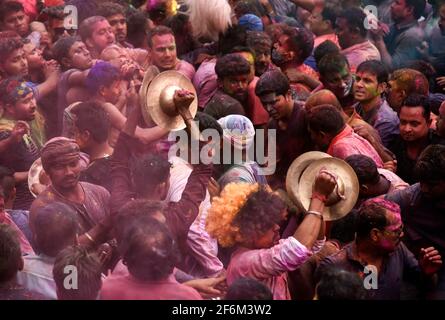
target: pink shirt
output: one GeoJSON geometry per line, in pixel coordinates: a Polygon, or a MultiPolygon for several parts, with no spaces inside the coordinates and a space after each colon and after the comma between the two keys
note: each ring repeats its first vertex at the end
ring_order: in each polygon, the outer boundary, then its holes
{"type": "Polygon", "coordinates": [[[253,278],[260,281],[270,288],[273,294],[273,300],[290,300],[290,294],[287,282],[287,271],[292,271],[298,268],[314,254],[320,251],[326,240],[320,240],[315,242],[311,250],[309,250],[297,240],[293,236],[286,239],[281,239],[277,245],[267,249],[259,249],[253,250],[245,248],[239,248],[233,254],[227,270],[227,283],[229,286],[237,279],[243,277],[253,278]]]}
{"type": "Polygon", "coordinates": [[[381,56],[379,51],[376,46],[368,40],[364,42],[350,47],[341,51],[342,54],[345,55],[350,65],[351,73],[355,73],[358,66],[363,62],[369,60],[381,60],[381,56]]]}
{"type": "Polygon", "coordinates": [[[334,42],[339,48],[338,38],[336,34],[334,33],[330,34],[328,34],[316,37],[314,40],[314,49],[318,47],[321,43],[328,40],[334,42]]]}
{"type": "Polygon", "coordinates": [[[386,178],[391,184],[389,191],[386,193],[390,193],[394,191],[402,190],[410,186],[409,185],[409,184],[404,181],[398,176],[394,173],[388,170],[379,168],[378,170],[379,174],[386,178]]]}
{"type": "Polygon", "coordinates": [[[332,140],[327,152],[330,156],[336,157],[343,160],[349,156],[357,154],[361,154],[369,157],[374,160],[378,168],[383,168],[383,161],[374,148],[367,140],[356,134],[350,126],[346,125],[345,129],[341,132],[332,140]]]}
{"type": "Polygon", "coordinates": [[[186,76],[190,81],[192,81],[194,77],[196,72],[194,67],[189,63],[188,62],[183,60],[179,60],[179,63],[177,64],[175,69],[179,72],[186,76]]]}
{"type": "Polygon", "coordinates": [[[202,298],[198,292],[194,289],[185,285],[180,284],[175,280],[173,275],[171,275],[166,279],[158,281],[140,281],[129,275],[125,276],[119,276],[105,279],[102,288],[100,295],[100,300],[202,300],[202,298]]]}
{"type": "Polygon", "coordinates": [[[197,91],[198,99],[198,105],[202,110],[213,96],[217,90],[217,76],[215,71],[216,59],[212,59],[203,62],[198,69],[193,80],[193,84],[197,91]]]}

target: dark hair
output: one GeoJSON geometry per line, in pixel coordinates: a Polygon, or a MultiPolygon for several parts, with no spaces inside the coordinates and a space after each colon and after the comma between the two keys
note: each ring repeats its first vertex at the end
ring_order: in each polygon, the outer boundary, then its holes
{"type": "Polygon", "coordinates": [[[356,227],[357,240],[366,239],[369,235],[370,231],[375,228],[379,230],[383,230],[388,224],[385,208],[374,203],[366,203],[360,207],[357,214],[356,227]]]}
{"type": "Polygon", "coordinates": [[[127,14],[127,41],[133,45],[134,47],[139,48],[143,46],[145,41],[146,41],[147,33],[146,29],[147,25],[147,18],[144,13],[138,10],[130,10],[127,14]]]}
{"type": "Polygon", "coordinates": [[[14,171],[9,168],[2,166],[0,166],[0,186],[3,190],[4,195],[5,199],[9,199],[12,193],[15,186],[14,171]]]}
{"type": "Polygon", "coordinates": [[[314,51],[314,58],[318,67],[320,62],[323,57],[329,54],[339,54],[340,50],[338,46],[333,42],[329,40],[326,40],[317,46],[314,51]]]}
{"type": "Polygon", "coordinates": [[[238,214],[233,220],[233,224],[239,228],[241,233],[245,239],[253,239],[259,235],[263,234],[272,228],[276,224],[280,223],[282,219],[283,210],[287,207],[280,197],[268,191],[261,187],[259,190],[251,194],[244,205],[240,210],[238,214]]]}
{"type": "Polygon", "coordinates": [[[106,18],[108,18],[114,15],[121,14],[125,17],[125,8],[119,4],[114,2],[105,2],[100,4],[99,5],[97,11],[97,15],[102,16],[106,18]]]}
{"type": "Polygon", "coordinates": [[[54,257],[64,248],[74,243],[78,228],[77,214],[73,208],[61,202],[53,202],[43,207],[41,207],[35,210],[31,229],[34,235],[36,245],[39,251],[47,256],[54,257]]]}
{"type": "Polygon", "coordinates": [[[226,294],[224,300],[273,300],[273,295],[270,289],[260,281],[250,278],[239,278],[230,285],[226,294]]]}
{"type": "Polygon", "coordinates": [[[335,107],[331,105],[321,105],[310,109],[307,115],[307,120],[310,128],[317,132],[323,132],[331,135],[335,135],[342,131],[345,126],[345,122],[339,110],[335,107]]]}
{"type": "Polygon", "coordinates": [[[348,214],[342,218],[334,221],[332,223],[330,238],[337,240],[342,244],[346,244],[352,242],[355,238],[357,214],[358,209],[352,209],[352,211],[348,214]]]}
{"type": "Polygon", "coordinates": [[[349,63],[345,56],[339,53],[335,54],[327,54],[321,58],[320,62],[317,65],[319,72],[322,77],[326,77],[333,74],[341,72],[341,70],[345,68],[346,66],[349,70],[349,63]]]}
{"type": "Polygon", "coordinates": [[[237,46],[233,48],[230,53],[236,53],[245,52],[249,53],[254,57],[255,57],[255,53],[254,52],[250,47],[244,46],[237,46]]]}
{"type": "Polygon", "coordinates": [[[155,154],[145,154],[145,155],[132,158],[130,165],[131,173],[134,186],[134,190],[140,194],[144,194],[149,191],[154,190],[156,186],[167,181],[169,177],[170,170],[171,164],[164,158],[159,155],[155,154]]]}
{"type": "Polygon", "coordinates": [[[367,297],[363,285],[363,281],[358,274],[337,268],[326,269],[326,272],[321,277],[316,289],[317,293],[317,298],[320,300],[363,300],[367,297]]]}
{"type": "Polygon", "coordinates": [[[127,233],[124,241],[127,245],[127,249],[123,254],[123,259],[127,266],[129,273],[137,279],[141,281],[151,281],[164,280],[172,273],[178,258],[178,250],[174,240],[166,226],[159,222],[153,219],[148,219],[140,222],[133,228],[131,233],[127,233]]]}
{"type": "Polygon", "coordinates": [[[102,285],[102,278],[101,271],[102,265],[98,256],[95,251],[89,252],[85,247],[79,246],[69,246],[60,252],[55,259],[53,270],[53,276],[57,289],[57,294],[58,300],[96,300],[102,285]],[[77,273],[77,278],[78,286],[75,290],[65,288],[64,282],[67,276],[64,269],[68,266],[75,266],[77,273]]]}
{"type": "Polygon", "coordinates": [[[24,45],[22,40],[18,38],[7,37],[9,38],[4,38],[0,39],[0,58],[3,63],[10,55],[11,55],[13,51],[23,48],[24,45]]]}
{"type": "Polygon", "coordinates": [[[361,72],[367,72],[376,76],[378,83],[384,83],[388,82],[389,75],[387,67],[380,61],[376,60],[369,60],[361,63],[357,68],[356,73],[361,72]]]}
{"type": "Polygon", "coordinates": [[[344,10],[339,14],[338,18],[342,18],[345,19],[347,24],[350,31],[357,33],[359,33],[362,37],[366,37],[367,33],[367,28],[366,30],[364,22],[366,19],[366,15],[362,9],[357,7],[351,7],[344,10]]]}
{"type": "Polygon", "coordinates": [[[272,46],[272,41],[267,33],[262,31],[250,31],[247,33],[246,44],[246,45],[252,49],[256,54],[261,53],[266,53],[270,55],[271,54],[272,46]]]}
{"type": "Polygon", "coordinates": [[[445,181],[445,146],[441,145],[430,145],[422,152],[417,161],[414,172],[420,181],[430,182],[434,182],[440,180],[445,181]]]}
{"type": "Polygon", "coordinates": [[[220,35],[218,42],[218,50],[220,54],[224,55],[230,52],[234,47],[239,46],[246,46],[247,32],[245,27],[236,25],[228,28],[224,34],[220,35]]]}
{"type": "Polygon", "coordinates": [[[159,25],[152,29],[149,33],[147,39],[149,47],[152,48],[153,44],[153,37],[157,36],[161,36],[171,34],[174,38],[174,33],[172,29],[168,27],[161,25],[159,25]]]}
{"type": "Polygon", "coordinates": [[[279,70],[271,70],[273,71],[268,71],[263,74],[260,78],[256,86],[255,91],[256,95],[259,96],[270,93],[274,93],[277,95],[285,95],[289,92],[290,88],[290,84],[288,79],[286,75],[279,70]]]}
{"type": "Polygon", "coordinates": [[[223,134],[223,130],[221,126],[217,120],[213,117],[203,112],[197,112],[194,121],[198,121],[199,123],[199,131],[202,132],[207,129],[215,129],[221,137],[223,134]]]}
{"type": "Polygon", "coordinates": [[[16,1],[4,1],[0,6],[0,21],[3,22],[6,17],[7,16],[12,13],[17,13],[15,12],[23,11],[24,13],[24,8],[22,4],[20,2],[16,1]]]}
{"type": "Polygon", "coordinates": [[[52,50],[53,58],[59,62],[61,64],[62,64],[62,60],[63,58],[67,58],[69,56],[69,52],[72,46],[77,42],[82,41],[76,36],[70,36],[66,37],[62,37],[55,42],[52,48],[52,50]]]}
{"type": "Polygon", "coordinates": [[[250,65],[248,61],[244,58],[238,54],[232,54],[228,54],[218,58],[216,63],[215,70],[219,80],[223,80],[225,77],[242,75],[250,73],[250,65]]]}
{"type": "Polygon", "coordinates": [[[5,283],[12,279],[16,275],[19,270],[19,266],[20,260],[22,256],[21,249],[18,236],[15,230],[11,226],[4,224],[0,224],[0,283],[5,283]]]}
{"type": "Polygon", "coordinates": [[[121,78],[120,70],[108,62],[99,61],[90,70],[85,81],[85,85],[89,92],[93,95],[97,94],[99,90],[102,86],[107,87],[111,86],[114,82],[120,80],[121,78]]]}
{"type": "Polygon", "coordinates": [[[413,15],[415,19],[419,19],[424,13],[426,5],[426,1],[424,0],[405,0],[406,6],[414,8],[413,9],[413,15]]]}
{"type": "Polygon", "coordinates": [[[122,241],[127,233],[136,225],[138,225],[140,220],[143,220],[148,218],[153,219],[153,216],[158,212],[163,213],[164,209],[163,203],[159,201],[153,201],[141,199],[137,199],[129,202],[120,208],[118,212],[113,221],[116,239],[117,239],[119,247],[123,245],[122,241]]]}
{"type": "Polygon", "coordinates": [[[314,45],[313,35],[307,30],[303,28],[299,28],[285,27],[283,30],[283,34],[289,37],[287,41],[292,51],[297,52],[301,50],[301,52],[298,58],[298,62],[302,62],[311,55],[314,45]]]}
{"type": "Polygon", "coordinates": [[[352,155],[346,158],[345,160],[354,170],[358,178],[360,184],[375,184],[379,182],[380,176],[379,172],[378,172],[376,164],[373,159],[369,157],[364,155],[356,154],[357,155],[352,155]]]}
{"type": "Polygon", "coordinates": [[[411,94],[406,98],[402,104],[402,108],[405,107],[411,108],[416,107],[422,107],[423,109],[423,116],[428,122],[430,118],[430,113],[431,109],[429,100],[428,96],[422,95],[416,93],[412,93],[414,94],[411,94]]]}
{"type": "Polygon", "coordinates": [[[98,143],[103,143],[107,141],[109,132],[111,126],[109,116],[107,113],[98,102],[91,101],[89,102],[83,102],[75,106],[71,111],[76,116],[75,123],[76,127],[81,131],[89,131],[93,140],[98,143]]]}
{"type": "Polygon", "coordinates": [[[325,3],[323,9],[321,13],[322,18],[324,21],[328,21],[330,22],[332,27],[335,27],[336,20],[339,15],[340,12],[339,11],[334,5],[325,3]]]}
{"type": "Polygon", "coordinates": [[[102,21],[106,20],[106,18],[101,16],[91,16],[87,18],[80,24],[78,32],[79,35],[84,42],[91,37],[94,31],[94,26],[98,23],[102,21]]]}

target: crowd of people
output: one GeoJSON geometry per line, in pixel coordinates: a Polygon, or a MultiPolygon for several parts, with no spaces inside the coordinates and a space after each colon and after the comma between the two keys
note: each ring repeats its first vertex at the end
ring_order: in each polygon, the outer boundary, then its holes
{"type": "Polygon", "coordinates": [[[445,174],[445,0],[433,0],[0,0],[0,300],[56,299],[63,300],[190,300],[213,299],[242,300],[354,300],[445,299],[445,174]],[[343,161],[354,170],[359,182],[358,199],[353,209],[341,219],[327,222],[322,214],[338,184],[338,177],[323,168],[314,178],[308,211],[295,206],[286,188],[288,171],[295,159],[309,151],[320,151],[343,161]],[[176,89],[172,98],[188,141],[185,155],[172,153],[172,131],[147,116],[147,102],[160,100],[159,96],[141,94],[148,72],[174,71],[193,85],[194,90],[176,89]],[[261,134],[276,161],[264,163],[247,151],[261,134]],[[219,134],[220,140],[198,138],[194,133],[211,129],[219,134]],[[220,161],[228,149],[241,152],[241,160],[220,161]],[[216,161],[191,161],[189,155],[206,153],[216,161]],[[198,111],[191,113],[191,105],[197,102],[198,111]],[[273,173],[264,169],[273,164],[273,173]]]}

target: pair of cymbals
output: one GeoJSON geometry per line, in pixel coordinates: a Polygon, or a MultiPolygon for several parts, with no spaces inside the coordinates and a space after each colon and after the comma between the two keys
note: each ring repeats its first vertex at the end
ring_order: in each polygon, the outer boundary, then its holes
{"type": "Polygon", "coordinates": [[[146,123],[150,126],[154,123],[160,127],[173,131],[184,129],[186,125],[183,119],[178,113],[174,104],[173,97],[176,90],[185,89],[194,93],[195,99],[189,107],[191,115],[194,117],[196,115],[198,107],[197,93],[193,85],[189,79],[179,72],[173,70],[161,72],[154,66],[150,66],[146,72],[139,93],[143,117],[146,123]]]}
{"type": "Polygon", "coordinates": [[[346,162],[322,152],[313,151],[304,154],[294,160],[287,173],[286,182],[286,188],[289,196],[299,209],[305,212],[309,210],[310,201],[312,196],[313,186],[317,176],[322,169],[336,176],[337,181],[337,185],[329,197],[325,205],[325,209],[322,213],[325,221],[330,221],[337,220],[348,214],[353,208],[357,201],[359,193],[359,183],[355,172],[346,162]]]}

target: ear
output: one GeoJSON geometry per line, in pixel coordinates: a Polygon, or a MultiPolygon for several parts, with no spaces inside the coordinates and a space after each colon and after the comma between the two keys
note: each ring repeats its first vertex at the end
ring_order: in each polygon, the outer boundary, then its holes
{"type": "Polygon", "coordinates": [[[378,91],[380,95],[387,91],[387,83],[385,82],[381,83],[378,86],[378,91]]]}
{"type": "Polygon", "coordinates": [[[223,85],[223,80],[218,78],[217,80],[217,84],[218,88],[223,88],[224,84],[223,85]]]}
{"type": "Polygon", "coordinates": [[[360,186],[360,192],[365,193],[367,193],[369,189],[367,185],[363,184],[361,185],[360,186]]]}
{"type": "Polygon", "coordinates": [[[84,130],[81,134],[80,132],[80,136],[83,141],[89,141],[90,137],[91,137],[91,133],[87,130],[84,130]]]}
{"type": "Polygon", "coordinates": [[[105,86],[100,86],[98,92],[100,96],[104,96],[105,94],[105,90],[106,90],[105,86]]]}

